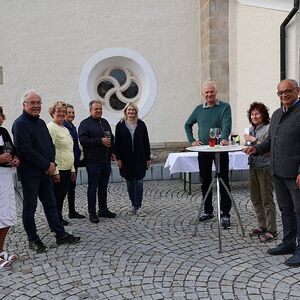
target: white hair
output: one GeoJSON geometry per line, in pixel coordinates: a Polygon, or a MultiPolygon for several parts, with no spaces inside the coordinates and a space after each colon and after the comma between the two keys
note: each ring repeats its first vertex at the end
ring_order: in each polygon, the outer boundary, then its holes
{"type": "Polygon", "coordinates": [[[34,94],[37,95],[41,100],[41,98],[34,89],[31,89],[26,92],[24,94],[21,99],[21,102],[22,104],[27,101],[27,99],[30,94],[34,94]]]}

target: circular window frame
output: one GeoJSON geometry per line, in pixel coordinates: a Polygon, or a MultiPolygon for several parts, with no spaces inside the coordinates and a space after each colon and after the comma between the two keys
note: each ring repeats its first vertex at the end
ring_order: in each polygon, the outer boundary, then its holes
{"type": "MultiPolygon", "coordinates": [[[[139,109],[139,117],[142,118],[150,111],[155,101],[157,93],[157,84],[155,75],[149,63],[138,53],[130,49],[122,48],[108,48],[91,56],[85,64],[80,75],[79,86],[80,97],[87,108],[90,101],[95,99],[99,99],[100,97],[97,90],[99,84],[104,77],[103,74],[109,74],[111,70],[119,68],[123,70],[127,74],[127,70],[134,75],[133,77],[134,81],[138,80],[138,95],[131,99],[121,96],[125,101],[132,102],[137,101],[136,103],[139,109]]],[[[103,117],[108,120],[110,124],[115,125],[123,117],[123,110],[113,110],[108,108],[104,102],[103,109],[103,117]]],[[[131,79],[127,78],[127,82],[131,83],[131,79]]]]}

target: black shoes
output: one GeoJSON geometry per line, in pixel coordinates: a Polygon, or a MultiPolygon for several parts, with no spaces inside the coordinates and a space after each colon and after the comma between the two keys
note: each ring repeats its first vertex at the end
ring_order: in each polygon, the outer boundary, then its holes
{"type": "Polygon", "coordinates": [[[64,220],[66,219],[61,219],[60,221],[61,225],[65,226],[69,225],[69,221],[64,220]]]}
{"type": "Polygon", "coordinates": [[[47,247],[43,244],[41,240],[38,240],[34,241],[29,241],[29,248],[37,252],[38,253],[43,253],[47,251],[47,247]]]}
{"type": "Polygon", "coordinates": [[[300,267],[300,250],[298,247],[297,249],[293,254],[293,256],[292,256],[285,261],[285,263],[287,266],[294,267],[300,267]]]}
{"type": "MultiPolygon", "coordinates": [[[[295,246],[287,246],[282,243],[277,246],[278,247],[268,249],[267,252],[268,254],[273,255],[278,255],[293,254],[295,251],[295,246]]],[[[299,255],[300,257],[300,252],[299,255]]]]}
{"type": "Polygon", "coordinates": [[[203,222],[214,218],[214,215],[212,214],[207,214],[206,213],[202,214],[199,218],[199,222],[203,222]]]}
{"type": "Polygon", "coordinates": [[[230,229],[231,227],[230,217],[228,216],[225,216],[221,217],[221,225],[223,229],[230,229]]]}
{"type": "Polygon", "coordinates": [[[105,210],[107,211],[99,212],[98,215],[99,217],[106,218],[114,218],[116,217],[116,213],[110,212],[109,210],[105,210]]]}
{"type": "Polygon", "coordinates": [[[96,215],[89,215],[89,219],[91,223],[96,223],[94,224],[99,223],[99,221],[100,221],[98,216],[96,215]]]}
{"type": "Polygon", "coordinates": [[[56,241],[57,245],[70,244],[76,244],[80,242],[80,237],[76,237],[66,232],[62,237],[60,237],[56,238],[56,241]]]}
{"type": "Polygon", "coordinates": [[[85,218],[85,216],[80,214],[79,213],[75,211],[76,212],[69,213],[68,216],[70,219],[81,219],[85,218]]]}

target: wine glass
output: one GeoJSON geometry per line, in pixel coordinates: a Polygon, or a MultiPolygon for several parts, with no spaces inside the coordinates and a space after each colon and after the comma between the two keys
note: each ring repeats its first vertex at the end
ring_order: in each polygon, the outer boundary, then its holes
{"type": "Polygon", "coordinates": [[[111,139],[111,132],[109,131],[104,131],[104,137],[105,137],[109,139],[111,139]]]}
{"type": "Polygon", "coordinates": [[[236,144],[236,140],[238,136],[237,130],[234,128],[233,127],[231,134],[231,139],[232,145],[235,145],[236,144]]]}
{"type": "Polygon", "coordinates": [[[3,146],[3,153],[6,153],[11,154],[13,149],[11,143],[9,142],[5,142],[3,146]]]}
{"type": "Polygon", "coordinates": [[[210,147],[214,147],[215,145],[216,139],[216,135],[215,128],[210,128],[209,131],[209,145],[210,147]]]}
{"type": "MultiPolygon", "coordinates": [[[[109,131],[104,131],[104,137],[109,139],[110,142],[111,139],[111,132],[109,131]]],[[[107,146],[110,147],[110,146],[111,145],[107,146]]]]}
{"type": "Polygon", "coordinates": [[[215,128],[215,134],[217,139],[217,143],[218,145],[220,141],[219,140],[221,137],[222,131],[221,133],[221,128],[215,128]]]}
{"type": "Polygon", "coordinates": [[[212,139],[216,138],[216,133],[215,128],[210,128],[209,131],[209,137],[212,139]]]}

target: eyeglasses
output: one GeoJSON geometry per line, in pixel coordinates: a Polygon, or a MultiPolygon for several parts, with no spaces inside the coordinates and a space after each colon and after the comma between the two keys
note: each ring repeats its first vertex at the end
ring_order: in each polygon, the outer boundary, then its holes
{"type": "Polygon", "coordinates": [[[294,91],[292,90],[296,89],[296,86],[295,88],[289,89],[287,89],[283,91],[278,91],[277,94],[279,97],[283,95],[283,94],[288,95],[289,95],[294,91]]]}
{"type": "Polygon", "coordinates": [[[26,103],[31,106],[41,106],[42,102],[40,101],[24,101],[24,103],[26,103]]]}

